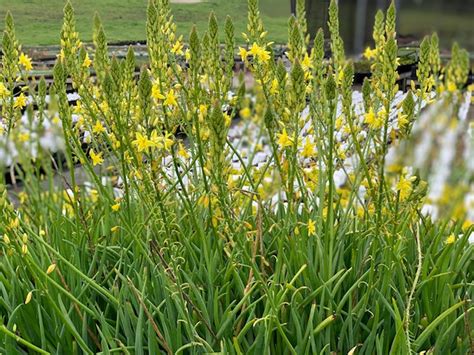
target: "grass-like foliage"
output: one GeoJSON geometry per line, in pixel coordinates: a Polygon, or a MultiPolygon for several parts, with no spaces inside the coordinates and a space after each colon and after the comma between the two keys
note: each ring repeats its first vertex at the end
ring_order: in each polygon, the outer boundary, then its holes
{"type": "Polygon", "coordinates": [[[472,309],[473,247],[468,241],[473,230],[472,177],[472,126],[464,116],[471,94],[465,87],[469,65],[467,53],[454,45],[450,62],[441,64],[436,34],[421,43],[417,82],[406,94],[399,92],[395,7],[377,13],[374,30],[374,47],[364,53],[372,61],[372,76],[364,82],[361,93],[353,92],[353,63],[346,58],[338,27],[338,8],[333,0],[329,10],[329,34],[319,31],[314,42],[307,37],[303,1],[298,1],[298,15],[290,19],[287,60],[276,62],[255,0],[248,1],[247,47],[238,49],[249,74],[234,77],[235,38],[230,17],[220,29],[212,13],[205,34],[192,30],[186,42],[176,36],[168,0],[149,0],[147,25],[149,64],[136,78],[134,53],[130,49],[125,60],[109,59],[105,33],[98,17],[95,21],[93,47],[80,43],[71,4],[65,6],[60,51],[54,70],[54,83],[28,78],[32,60],[20,50],[11,16],[7,16],[2,48],[0,94],[2,115],[0,125],[0,165],[18,184],[0,186],[0,352],[6,354],[39,353],[77,354],[110,353],[139,354],[227,353],[234,354],[403,354],[423,352],[464,354],[473,351],[472,309]],[[68,84],[80,97],[72,106],[68,101],[68,84]],[[330,38],[331,58],[325,58],[325,37],[330,38]],[[80,164],[88,180],[77,177],[80,164]],[[234,132],[238,127],[247,127],[238,138],[234,132]]]}

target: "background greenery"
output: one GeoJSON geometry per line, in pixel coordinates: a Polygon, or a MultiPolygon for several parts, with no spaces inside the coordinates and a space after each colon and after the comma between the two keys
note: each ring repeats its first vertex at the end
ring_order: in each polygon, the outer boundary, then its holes
{"type": "MultiPolygon", "coordinates": [[[[72,2],[76,11],[77,28],[83,41],[90,41],[92,37],[93,15],[97,11],[101,16],[109,41],[145,40],[145,28],[147,0],[127,0],[123,1],[111,0],[77,0],[72,2]]],[[[15,20],[18,39],[25,45],[45,45],[58,44],[61,26],[64,0],[0,0],[0,26],[4,28],[4,18],[7,10],[11,11],[15,20]]],[[[200,31],[204,31],[207,25],[210,11],[214,11],[218,19],[222,24],[228,13],[232,15],[236,28],[236,33],[239,34],[245,30],[247,19],[247,4],[245,0],[214,0],[197,4],[172,4],[173,13],[178,27],[178,33],[183,34],[186,40],[192,25],[196,24],[200,31]]],[[[274,12],[265,15],[266,11],[262,11],[265,24],[271,35],[271,39],[280,42],[287,42],[287,21],[289,13],[289,5],[285,16],[274,16],[274,12]]],[[[271,8],[271,1],[262,1],[263,8],[271,8]]]]}
{"type": "MultiPolygon", "coordinates": [[[[407,0],[401,4],[398,26],[401,34],[415,34],[418,38],[437,30],[441,40],[441,46],[449,49],[453,40],[459,41],[461,45],[472,52],[474,48],[474,27],[472,26],[473,6],[468,4],[452,4],[445,2],[447,6],[426,2],[418,7],[407,0]]],[[[110,41],[123,41],[144,40],[145,32],[143,24],[146,19],[147,0],[73,0],[77,18],[77,27],[83,41],[90,41],[92,34],[92,19],[96,11],[100,14],[110,41]]],[[[61,25],[64,0],[0,0],[0,27],[4,27],[4,18],[7,10],[11,11],[15,19],[19,39],[25,45],[45,45],[58,44],[61,25]]],[[[178,33],[183,34],[186,40],[192,24],[196,24],[201,33],[205,30],[210,12],[214,11],[222,24],[227,14],[231,14],[240,41],[240,33],[244,31],[247,21],[247,0],[210,0],[196,4],[171,4],[178,28],[178,33]]],[[[268,30],[270,39],[279,43],[287,43],[287,22],[290,11],[289,0],[260,0],[260,6],[266,29],[268,30]]],[[[347,44],[353,41],[354,31],[353,27],[355,8],[354,3],[345,1],[341,7],[341,32],[347,44]]],[[[320,27],[327,19],[321,12],[327,1],[321,0],[314,0],[310,12],[315,19],[313,27],[320,27]]],[[[371,31],[375,9],[375,1],[371,1],[367,7],[366,42],[371,42],[371,31]]]]}

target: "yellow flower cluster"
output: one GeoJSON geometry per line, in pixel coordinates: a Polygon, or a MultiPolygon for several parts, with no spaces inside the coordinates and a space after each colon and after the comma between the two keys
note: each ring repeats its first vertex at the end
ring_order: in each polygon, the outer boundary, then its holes
{"type": "Polygon", "coordinates": [[[132,141],[132,144],[137,148],[138,152],[143,152],[147,153],[151,149],[162,149],[166,151],[169,151],[171,147],[174,143],[174,141],[171,137],[171,133],[167,133],[163,136],[159,136],[157,131],[153,130],[149,138],[145,135],[139,132],[135,132],[135,140],[132,141]]]}
{"type": "Polygon", "coordinates": [[[270,52],[265,49],[265,48],[260,46],[256,43],[254,42],[251,47],[250,50],[248,50],[242,47],[239,48],[239,53],[243,61],[247,60],[249,55],[263,63],[267,63],[270,59],[270,52]]]}
{"type": "Polygon", "coordinates": [[[19,58],[19,63],[25,70],[29,71],[33,69],[32,63],[31,62],[31,58],[23,53],[22,52],[19,58]]]}

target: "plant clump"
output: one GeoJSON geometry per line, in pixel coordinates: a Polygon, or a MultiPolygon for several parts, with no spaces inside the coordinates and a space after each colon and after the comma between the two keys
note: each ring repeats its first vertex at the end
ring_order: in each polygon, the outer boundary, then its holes
{"type": "Polygon", "coordinates": [[[0,75],[0,167],[7,172],[0,179],[0,353],[214,353],[347,353],[351,354],[466,353],[473,351],[472,306],[474,207],[473,122],[467,117],[473,87],[465,87],[469,68],[468,53],[454,45],[450,62],[442,66],[436,34],[421,42],[417,78],[407,93],[399,90],[397,69],[399,65],[395,5],[376,15],[373,36],[375,46],[365,51],[372,73],[359,92],[353,88],[354,63],[346,57],[339,29],[337,1],[331,1],[327,35],[320,29],[312,41],[307,34],[303,1],[298,0],[297,14],[288,21],[288,60],[276,60],[255,0],[248,0],[248,26],[242,40],[236,38],[230,16],[221,28],[214,14],[210,15],[208,28],[203,34],[192,28],[188,39],[177,36],[168,0],[149,0],[146,26],[149,63],[136,75],[135,54],[130,47],[125,59],[109,58],[105,29],[96,15],[92,48],[83,44],[77,34],[73,7],[67,2],[60,38],[61,48],[54,69],[54,82],[49,88],[44,79],[36,80],[30,75],[35,66],[16,40],[12,16],[7,15],[0,75]],[[235,57],[243,60],[246,72],[235,76],[235,57]],[[325,57],[325,36],[330,38],[331,57],[325,57]],[[4,178],[11,175],[15,194],[4,178]]]}

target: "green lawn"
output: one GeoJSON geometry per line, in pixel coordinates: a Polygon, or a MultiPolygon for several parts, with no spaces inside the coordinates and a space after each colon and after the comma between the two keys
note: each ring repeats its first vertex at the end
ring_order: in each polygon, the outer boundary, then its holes
{"type": "MultiPolygon", "coordinates": [[[[90,41],[92,36],[93,16],[96,10],[101,16],[109,41],[128,40],[143,40],[145,36],[145,28],[147,0],[71,0],[75,9],[77,21],[77,28],[83,41],[90,41]]],[[[62,22],[62,11],[65,0],[0,0],[0,25],[2,29],[5,15],[8,9],[13,14],[15,21],[18,38],[25,45],[44,45],[59,44],[59,33],[62,22]]],[[[231,14],[235,22],[236,32],[241,39],[240,33],[245,31],[247,6],[246,0],[214,0],[196,4],[173,4],[172,6],[179,33],[186,37],[194,23],[201,32],[206,28],[209,11],[214,11],[222,24],[227,14],[231,14]]],[[[272,35],[271,40],[285,43],[287,35],[287,16],[274,16],[272,0],[265,0],[261,2],[266,27],[272,35]]],[[[280,0],[279,9],[285,8],[285,0],[280,0]]]]}
{"type": "MultiPolygon", "coordinates": [[[[76,12],[77,28],[83,41],[90,41],[92,36],[93,16],[96,11],[101,15],[109,41],[144,40],[147,0],[72,0],[76,12]]],[[[0,0],[0,28],[3,28],[3,21],[7,10],[11,11],[14,17],[18,36],[22,44],[29,46],[58,44],[62,18],[62,10],[66,0],[0,0]]],[[[441,13],[437,11],[423,11],[410,7],[402,9],[400,13],[399,32],[403,34],[414,34],[419,37],[437,30],[440,36],[442,47],[448,49],[453,41],[457,40],[463,46],[472,51],[474,47],[470,14],[441,13]]],[[[196,24],[201,33],[206,29],[208,16],[211,11],[215,12],[221,24],[229,13],[233,17],[238,41],[242,39],[240,33],[246,30],[247,16],[247,0],[210,0],[196,4],[171,4],[179,32],[186,39],[193,24],[196,24]]],[[[278,43],[287,43],[287,23],[289,15],[289,0],[259,0],[265,27],[269,34],[269,39],[278,43]]],[[[341,21],[341,29],[351,25],[347,21],[341,21]]],[[[342,31],[350,34],[350,41],[354,30],[342,31]]]]}

